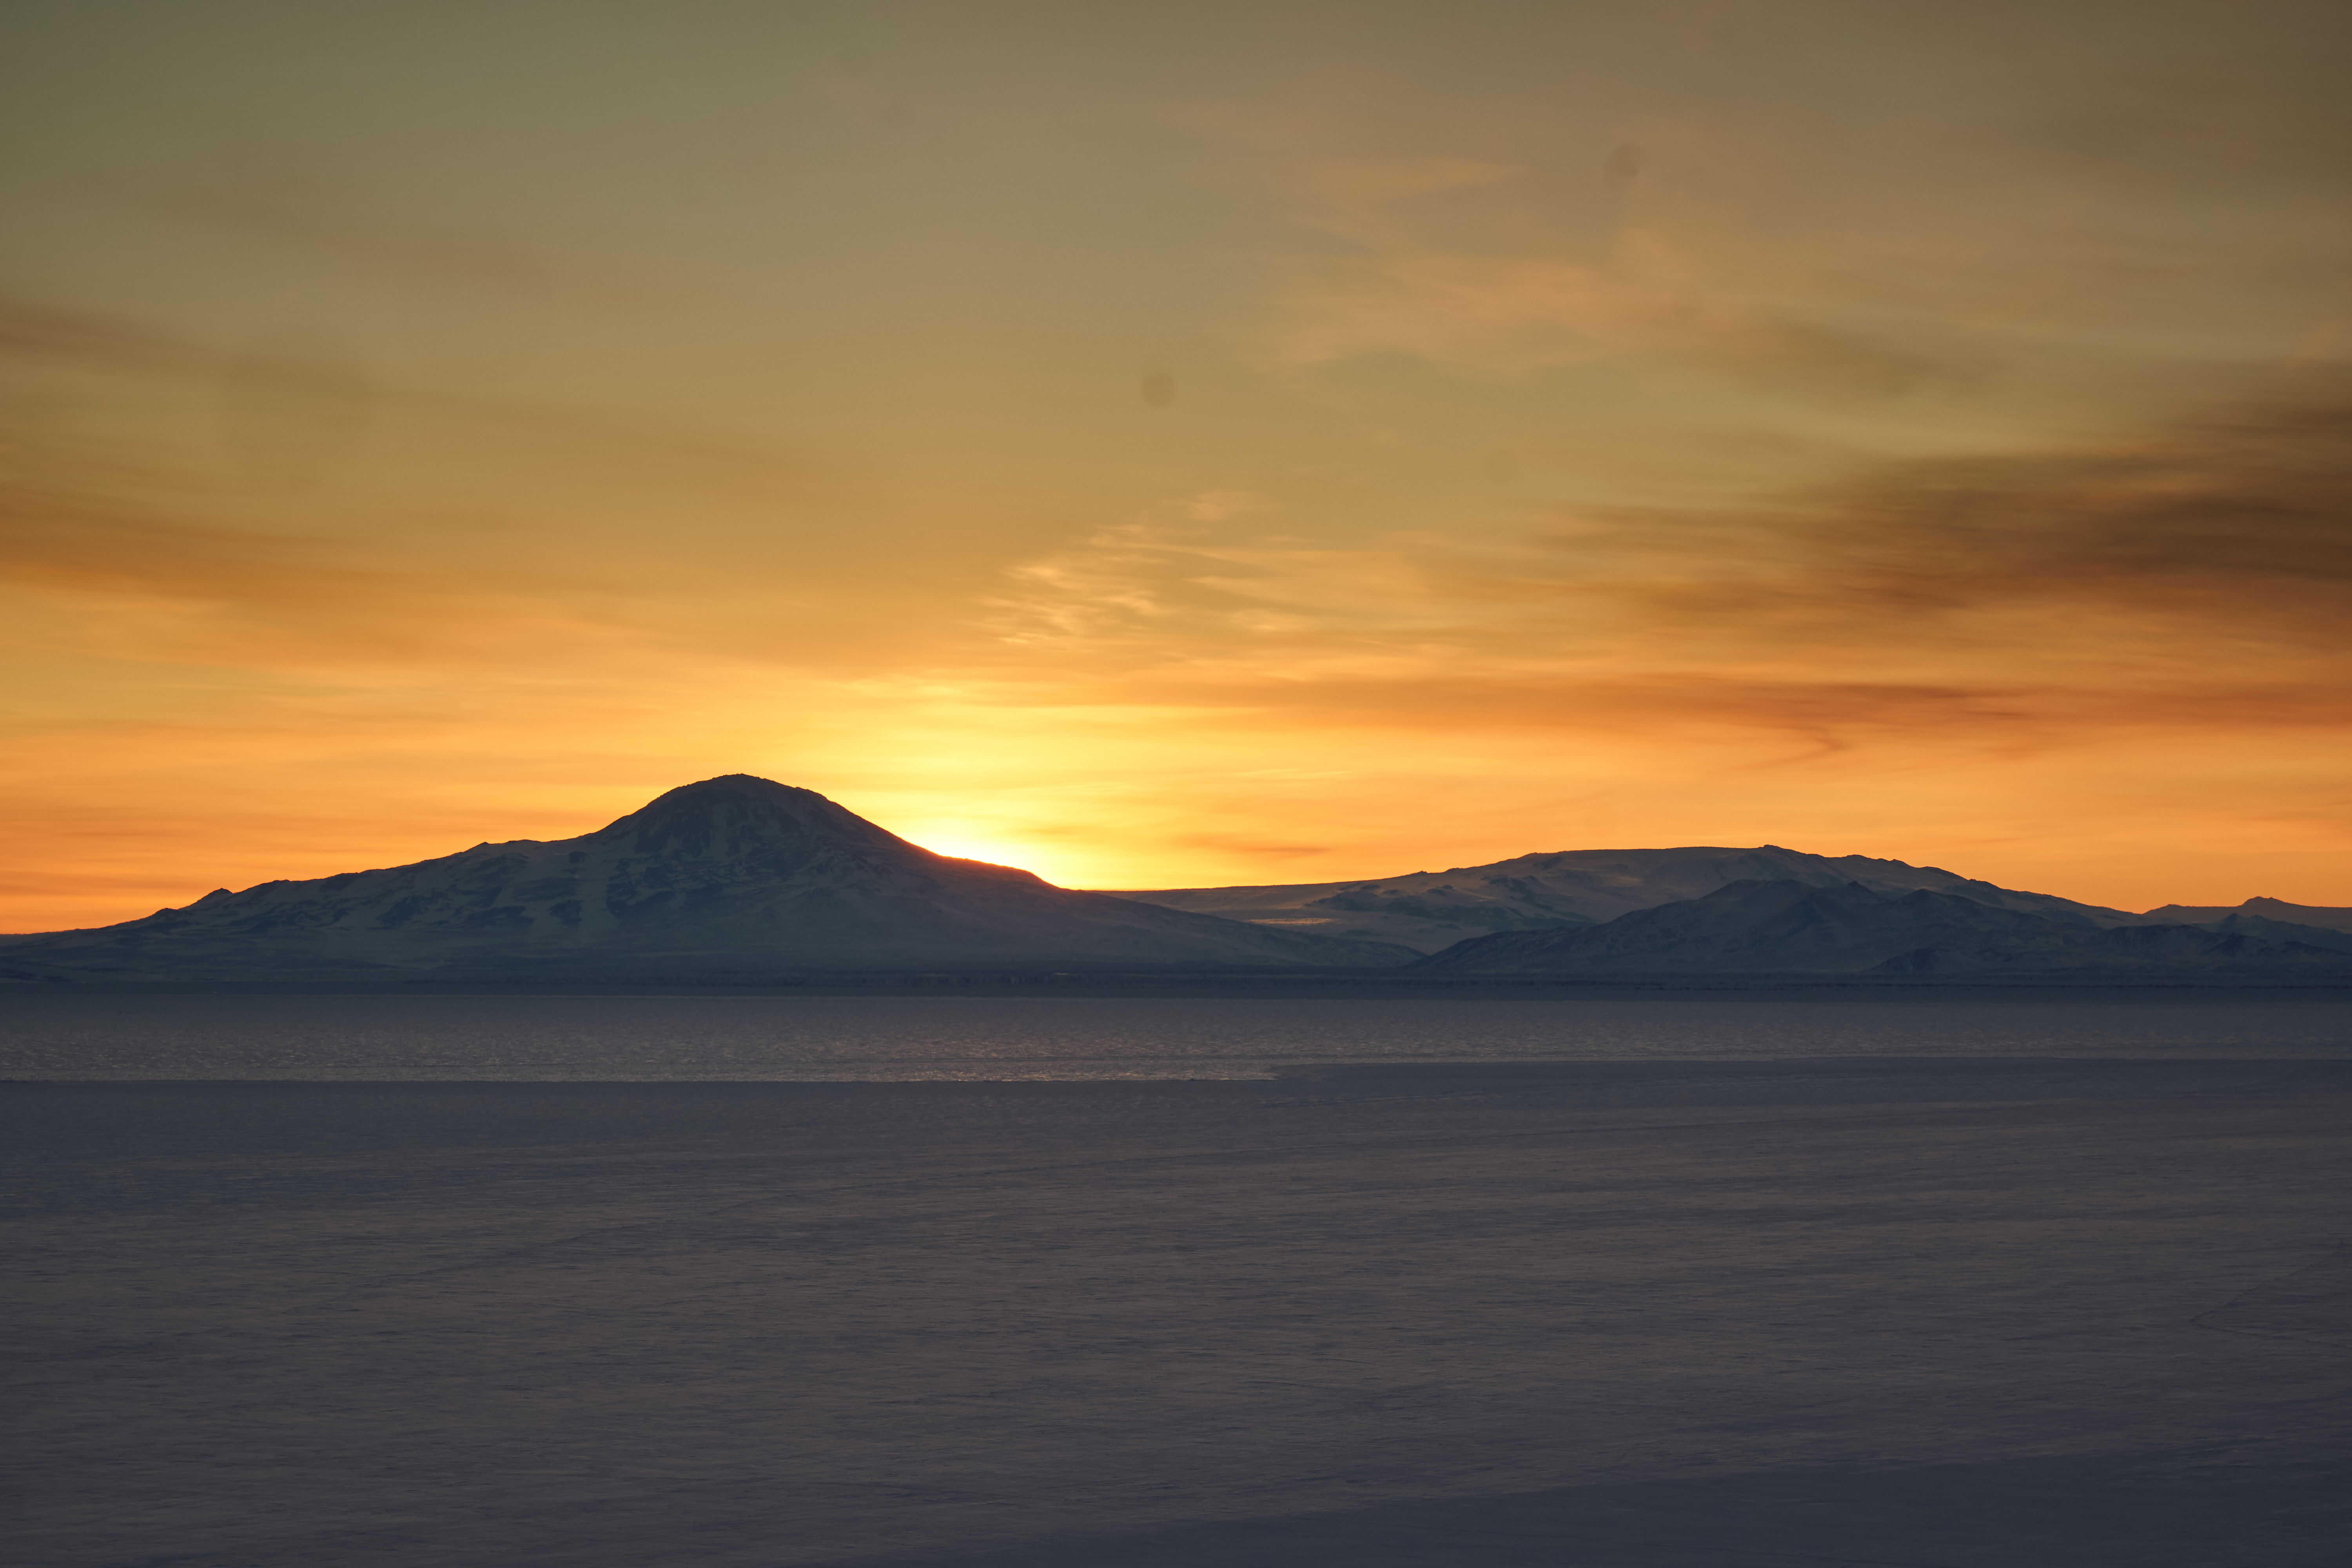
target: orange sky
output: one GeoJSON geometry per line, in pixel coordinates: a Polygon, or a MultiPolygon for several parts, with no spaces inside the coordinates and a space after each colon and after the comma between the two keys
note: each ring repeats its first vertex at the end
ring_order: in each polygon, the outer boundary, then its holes
{"type": "Polygon", "coordinates": [[[740,770],[820,790],[917,841],[1091,887],[1177,886],[1387,875],[1559,848],[1710,843],[1891,856],[2099,903],[2352,902],[2346,719],[2352,320],[2342,6],[2294,0],[2105,4],[176,4],[12,6],[0,55],[5,592],[5,931],[103,923],[230,887],[588,830],[683,781],[740,770]]]}

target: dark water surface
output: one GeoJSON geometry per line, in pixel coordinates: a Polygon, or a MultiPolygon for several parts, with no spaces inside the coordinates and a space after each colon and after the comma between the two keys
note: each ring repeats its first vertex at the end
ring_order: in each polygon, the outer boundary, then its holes
{"type": "Polygon", "coordinates": [[[869,1080],[1264,1078],[1297,1066],[1336,1062],[1722,1059],[1832,1056],[2352,1056],[2352,999],[2273,993],[2005,994],[1820,1000],[1731,995],[1328,998],[1091,996],[215,994],[34,993],[0,994],[0,1078],[37,1079],[869,1080]]]}

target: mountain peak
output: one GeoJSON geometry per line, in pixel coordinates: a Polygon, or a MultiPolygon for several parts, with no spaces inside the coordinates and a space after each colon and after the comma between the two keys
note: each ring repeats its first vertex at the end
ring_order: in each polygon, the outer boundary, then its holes
{"type": "Polygon", "coordinates": [[[793,806],[830,806],[836,810],[844,809],[814,791],[746,773],[731,773],[690,783],[665,791],[630,816],[640,816],[657,810],[693,807],[722,800],[761,803],[772,808],[789,808],[793,806]]]}
{"type": "Polygon", "coordinates": [[[1718,846],[1541,852],[1481,866],[1343,882],[1132,892],[1129,897],[1184,910],[1289,926],[1313,924],[1345,937],[1396,942],[1431,953],[1475,934],[1599,924],[1636,910],[1706,895],[1729,884],[1790,881],[1840,889],[1855,885],[1892,898],[1922,889],[2086,925],[2137,924],[2141,917],[1994,886],[1937,868],[1858,856],[1826,857],[1767,844],[1748,848],[1718,846]]]}
{"type": "Polygon", "coordinates": [[[2258,895],[2236,906],[2190,906],[2170,904],[2147,911],[2144,918],[2159,922],[2206,923],[2235,916],[2265,918],[2305,926],[2352,931],[2352,907],[2302,905],[2258,895]]]}
{"type": "Polygon", "coordinates": [[[824,798],[814,791],[747,773],[729,773],[677,786],[657,796],[656,800],[696,794],[725,791],[761,793],[778,795],[824,798]]]}
{"type": "Polygon", "coordinates": [[[941,856],[899,837],[815,792],[740,773],[682,784],[593,833],[558,841],[509,840],[410,865],[225,892],[121,926],[36,937],[9,954],[43,979],[87,972],[233,977],[329,973],[485,974],[751,974],[837,968],[904,969],[973,963],[1383,967],[1412,957],[1411,950],[1255,926],[1050,885],[1025,870],[941,856]]]}
{"type": "Polygon", "coordinates": [[[624,847],[635,854],[667,858],[803,862],[842,853],[903,865],[937,859],[930,852],[897,837],[815,792],[747,774],[729,774],[676,787],[581,841],[624,847]]]}

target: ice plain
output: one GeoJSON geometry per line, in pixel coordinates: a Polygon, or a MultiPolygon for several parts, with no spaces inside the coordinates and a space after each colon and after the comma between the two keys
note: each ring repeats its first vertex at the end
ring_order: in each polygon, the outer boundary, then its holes
{"type": "Polygon", "coordinates": [[[2352,1536],[2345,1396],[2352,1378],[2352,1064],[2306,1048],[2289,1054],[1899,1055],[1295,1064],[1280,1079],[846,1082],[17,1081],[5,1084],[19,1560],[30,1568],[289,1568],[352,1563],[1097,1568],[1186,1563],[1536,1565],[2336,1564],[2352,1536]]]}

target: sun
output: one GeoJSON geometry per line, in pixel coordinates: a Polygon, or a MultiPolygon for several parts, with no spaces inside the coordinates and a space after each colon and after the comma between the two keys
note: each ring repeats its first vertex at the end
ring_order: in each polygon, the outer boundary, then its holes
{"type": "Polygon", "coordinates": [[[918,818],[891,829],[908,841],[936,854],[1025,870],[1059,888],[1089,889],[1131,885],[1105,879],[1113,874],[1092,852],[1093,847],[1047,829],[1042,844],[1023,835],[1020,825],[943,816],[936,818],[918,818]]]}
{"type": "Polygon", "coordinates": [[[1041,866],[1041,858],[1033,848],[959,831],[952,830],[938,832],[920,832],[905,835],[909,841],[940,855],[1030,870],[1051,880],[1051,877],[1041,866]]]}

